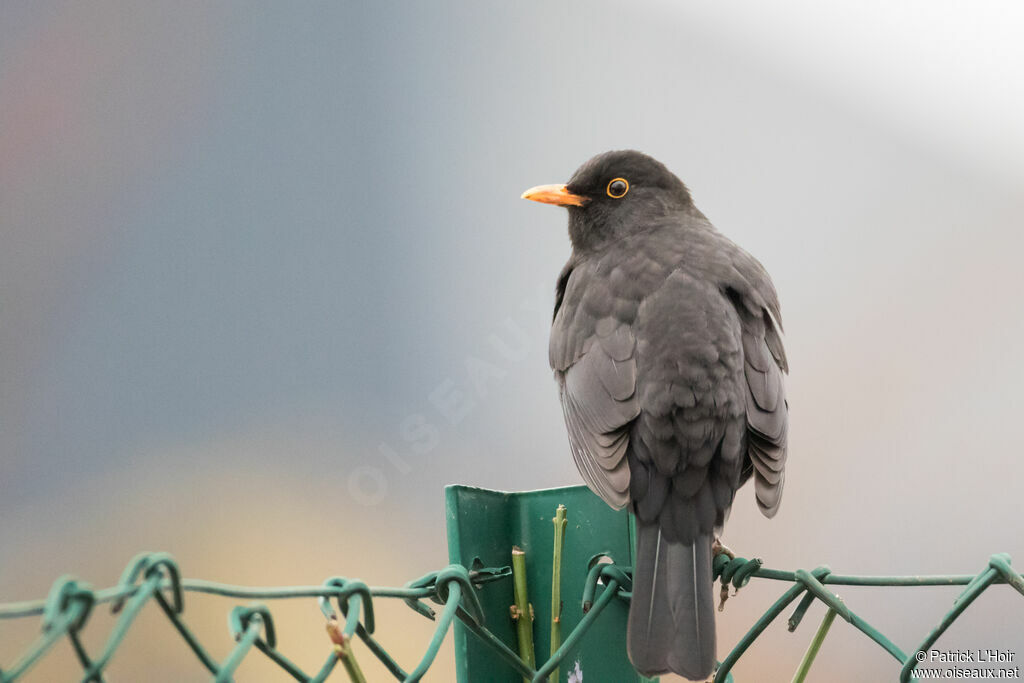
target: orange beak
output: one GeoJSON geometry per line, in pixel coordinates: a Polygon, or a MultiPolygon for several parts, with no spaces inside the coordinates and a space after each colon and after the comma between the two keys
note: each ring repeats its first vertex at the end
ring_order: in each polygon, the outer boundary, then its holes
{"type": "Polygon", "coordinates": [[[568,190],[566,185],[542,185],[531,188],[522,194],[521,198],[539,202],[563,206],[573,206],[582,207],[589,199],[572,193],[568,190]]]}

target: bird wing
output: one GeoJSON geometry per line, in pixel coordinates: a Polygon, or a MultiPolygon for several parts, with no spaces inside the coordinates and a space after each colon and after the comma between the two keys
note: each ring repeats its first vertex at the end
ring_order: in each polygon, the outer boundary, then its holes
{"type": "Polygon", "coordinates": [[[747,385],[746,408],[748,443],[748,457],[754,471],[756,499],[761,510],[768,517],[774,516],[780,504],[785,478],[788,432],[788,404],[786,399],[783,366],[779,361],[784,356],[773,354],[772,345],[781,350],[781,341],[766,311],[759,324],[745,322],[742,337],[747,385]]]}
{"type": "Polygon", "coordinates": [[[784,481],[784,469],[787,456],[788,424],[788,404],[786,399],[784,375],[788,372],[788,364],[781,336],[782,324],[778,295],[766,270],[755,258],[720,234],[715,232],[706,244],[705,259],[713,262],[710,267],[714,277],[739,314],[746,386],[747,457],[742,474],[741,484],[751,476],[755,477],[755,494],[760,510],[768,517],[774,516],[780,504],[784,481]]]}
{"type": "Polygon", "coordinates": [[[788,436],[788,403],[786,398],[784,374],[789,369],[777,321],[778,311],[774,289],[765,275],[768,291],[764,297],[753,297],[735,290],[729,292],[741,319],[741,337],[746,385],[747,465],[743,474],[744,479],[754,475],[757,503],[763,514],[770,518],[778,511],[784,486],[788,436]]]}
{"type": "Polygon", "coordinates": [[[629,326],[612,315],[597,316],[602,312],[581,301],[586,291],[587,269],[574,273],[568,268],[559,281],[558,306],[562,307],[563,299],[571,303],[560,312],[557,308],[550,346],[551,361],[560,385],[560,395],[572,453],[577,466],[587,485],[607,503],[618,510],[629,502],[630,470],[625,456],[629,443],[628,426],[639,414],[637,395],[636,340],[629,326]]]}

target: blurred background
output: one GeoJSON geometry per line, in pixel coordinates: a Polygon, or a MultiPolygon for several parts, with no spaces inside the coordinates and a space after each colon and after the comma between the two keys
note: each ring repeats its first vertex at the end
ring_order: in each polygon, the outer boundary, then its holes
{"type": "MultiPolygon", "coordinates": [[[[628,146],[655,155],[683,178],[712,222],[765,263],[781,294],[790,363],[791,451],[785,502],[774,521],[761,519],[749,490],[739,494],[725,537],[731,547],[779,569],[829,565],[841,573],[977,573],[997,550],[1023,557],[1019,418],[1024,377],[1021,249],[1024,172],[1023,8],[1017,3],[852,2],[575,2],[550,3],[225,3],[4,2],[0,17],[0,602],[42,598],[55,578],[69,571],[99,586],[112,585],[134,552],[149,549],[173,552],[186,576],[255,585],[318,583],[338,573],[379,585],[400,583],[447,564],[441,489],[450,482],[514,490],[578,484],[546,355],[554,281],[569,252],[564,212],[518,199],[529,185],[564,181],[589,155],[628,146]]],[[[845,600],[907,650],[915,646],[950,606],[959,589],[844,589],[845,600]]],[[[111,666],[111,680],[204,680],[204,671],[157,609],[150,607],[111,666]]],[[[1006,586],[989,590],[939,643],[948,649],[1021,648],[1024,608],[1006,586]]],[[[878,648],[839,620],[810,677],[836,683],[893,679],[899,667],[878,648]]],[[[737,683],[789,681],[822,613],[818,606],[794,635],[778,623],[736,667],[737,683]]],[[[319,612],[307,602],[274,605],[281,650],[309,669],[319,665],[328,647],[319,612]]],[[[723,656],[784,587],[756,581],[730,601],[718,622],[723,656]]],[[[380,616],[380,639],[411,667],[424,649],[431,626],[401,606],[380,616]]],[[[217,657],[232,649],[225,616],[236,601],[201,596],[188,599],[186,617],[217,657]]],[[[0,666],[9,666],[38,631],[37,620],[0,621],[0,666]]],[[[64,642],[26,680],[77,680],[71,648],[64,642]]],[[[240,671],[239,681],[276,681],[283,675],[254,654],[240,671]]],[[[112,620],[98,609],[86,643],[98,648],[112,620]]],[[[448,648],[428,680],[452,680],[452,654],[448,648]]]]}

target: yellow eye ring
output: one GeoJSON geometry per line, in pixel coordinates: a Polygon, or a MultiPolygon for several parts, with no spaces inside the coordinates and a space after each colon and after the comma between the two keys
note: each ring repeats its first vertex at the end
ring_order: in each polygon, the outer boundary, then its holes
{"type": "Polygon", "coordinates": [[[626,195],[629,189],[629,182],[623,178],[613,178],[608,184],[606,188],[606,192],[609,197],[617,199],[621,198],[626,195]],[[615,186],[613,190],[613,185],[615,186]]]}

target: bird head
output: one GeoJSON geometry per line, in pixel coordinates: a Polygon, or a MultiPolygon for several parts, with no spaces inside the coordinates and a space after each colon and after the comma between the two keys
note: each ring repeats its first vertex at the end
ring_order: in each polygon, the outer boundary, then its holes
{"type": "Polygon", "coordinates": [[[575,250],[591,250],[631,233],[644,229],[666,215],[692,206],[692,200],[686,186],[660,162],[638,151],[622,150],[599,154],[581,165],[567,183],[534,187],[523,193],[522,198],[566,207],[569,211],[569,233],[575,250]]]}

